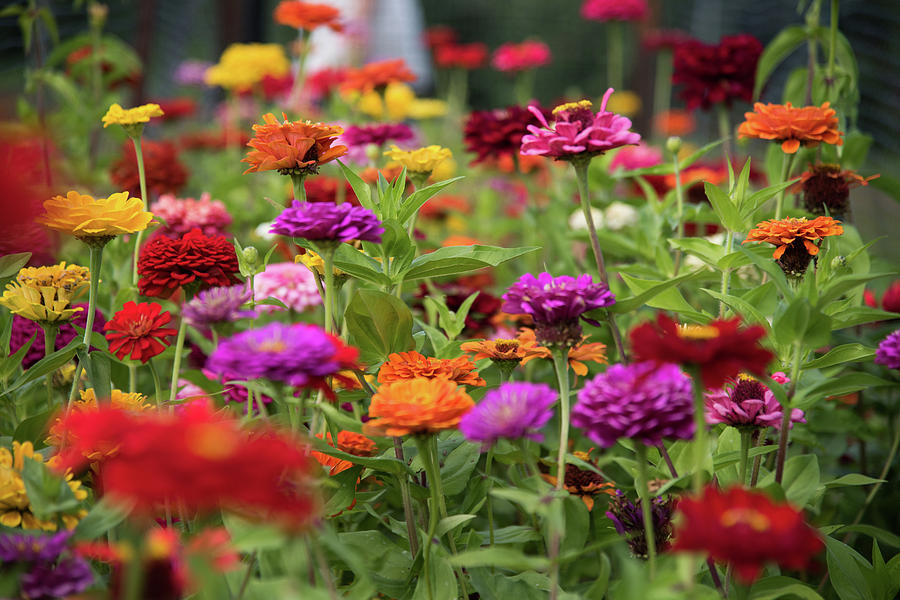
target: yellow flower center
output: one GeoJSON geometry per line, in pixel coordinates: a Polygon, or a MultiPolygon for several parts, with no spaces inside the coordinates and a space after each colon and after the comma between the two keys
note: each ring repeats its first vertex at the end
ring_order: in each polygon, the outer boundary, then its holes
{"type": "Polygon", "coordinates": [[[285,351],[287,347],[285,343],[281,340],[267,340],[259,345],[257,349],[264,352],[273,352],[277,353],[285,351]]]}
{"type": "Polygon", "coordinates": [[[498,352],[505,353],[510,352],[516,350],[519,346],[519,341],[512,339],[496,339],[494,341],[495,347],[498,352]]]}
{"type": "Polygon", "coordinates": [[[737,378],[739,381],[754,382],[756,381],[756,379],[749,375],[745,373],[740,373],[737,378]]]}
{"type": "Polygon", "coordinates": [[[678,326],[678,336],[684,339],[703,340],[713,339],[719,336],[719,330],[712,326],[708,326],[688,324],[683,324],[678,326]]]}
{"type": "Polygon", "coordinates": [[[558,106],[553,109],[552,114],[555,115],[562,112],[580,109],[588,109],[592,107],[592,102],[586,99],[581,101],[565,103],[558,106]]]}
{"type": "Polygon", "coordinates": [[[191,443],[191,449],[197,456],[214,460],[224,458],[232,454],[236,446],[235,437],[221,427],[213,424],[204,424],[193,427],[188,438],[191,443]]]}
{"type": "Polygon", "coordinates": [[[735,508],[725,511],[720,518],[720,523],[725,527],[732,527],[739,524],[744,524],[749,526],[754,530],[759,532],[766,531],[770,525],[770,520],[762,513],[756,510],[745,508],[735,508]]]}

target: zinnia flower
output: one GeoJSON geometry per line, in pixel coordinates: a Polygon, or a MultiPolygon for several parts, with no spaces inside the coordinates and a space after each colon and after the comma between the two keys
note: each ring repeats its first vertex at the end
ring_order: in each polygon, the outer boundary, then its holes
{"type": "Polygon", "coordinates": [[[171,322],[172,316],[168,311],[162,312],[162,307],[155,302],[139,303],[128,301],[104,327],[109,345],[109,351],[121,360],[127,358],[145,363],[162,352],[172,342],[166,337],[176,335],[178,330],[164,326],[171,322]]]}
{"type": "Polygon", "coordinates": [[[589,100],[566,104],[556,107],[553,111],[556,120],[552,127],[537,108],[529,106],[529,110],[539,119],[542,128],[530,124],[527,128],[530,133],[522,138],[521,153],[527,155],[541,155],[551,157],[557,160],[571,160],[584,157],[590,157],[626,145],[634,145],[640,142],[641,138],[639,134],[628,131],[633,123],[626,117],[606,111],[606,105],[614,89],[610,87],[604,95],[599,112],[594,114],[589,100]]]}
{"type": "Polygon", "coordinates": [[[162,195],[152,206],[152,211],[155,216],[165,221],[165,225],[155,233],[174,237],[179,237],[198,227],[206,236],[223,235],[231,224],[233,219],[222,202],[218,200],[212,200],[209,193],[204,192],[199,199],[189,198],[177,198],[171,194],[162,195]]]}
{"type": "MultiPolygon", "coordinates": [[[[341,430],[337,435],[337,449],[348,454],[363,457],[370,457],[374,455],[377,449],[376,443],[364,435],[354,432],[341,430]]],[[[312,454],[314,459],[327,469],[330,475],[336,475],[354,466],[352,462],[331,456],[314,450],[312,454]]],[[[335,447],[330,433],[325,433],[325,439],[329,446],[335,447]]],[[[316,437],[322,438],[322,434],[317,434],[316,437]]]]}
{"type": "Polygon", "coordinates": [[[369,63],[360,68],[348,70],[340,89],[345,92],[352,91],[363,93],[378,89],[382,89],[390,83],[405,82],[411,82],[416,80],[416,76],[408,67],[403,59],[395,59],[369,63]]]}
{"type": "Polygon", "coordinates": [[[676,552],[701,552],[707,554],[714,560],[732,565],[738,580],[747,585],[756,580],[766,563],[772,562],[789,569],[804,569],[824,545],[818,532],[805,522],[801,511],[783,502],[774,502],[764,492],[736,487],[720,490],[713,486],[707,486],[700,497],[684,497],[679,501],[677,509],[679,514],[672,550],[676,552]]]}
{"type": "Polygon", "coordinates": [[[61,429],[72,441],[59,455],[59,468],[83,468],[89,461],[85,454],[95,448],[116,448],[116,452],[99,458],[99,483],[107,496],[133,503],[136,511],[153,514],[166,502],[183,504],[187,510],[205,512],[221,509],[233,510],[265,520],[275,519],[296,526],[308,521],[314,503],[303,483],[309,472],[308,450],[291,437],[269,428],[248,431],[236,420],[224,418],[201,406],[191,406],[178,415],[159,413],[137,415],[104,405],[93,413],[74,411],[63,419],[61,429]]]}
{"type": "Polygon", "coordinates": [[[880,176],[863,177],[851,170],[842,170],[838,164],[819,164],[811,165],[808,171],[802,174],[799,183],[793,190],[799,187],[803,194],[804,205],[808,212],[818,215],[825,215],[827,210],[828,215],[843,220],[850,212],[849,196],[851,187],[868,185],[869,181],[880,176]]]}
{"type": "Polygon", "coordinates": [[[474,353],[473,360],[489,359],[496,363],[517,365],[527,358],[534,357],[544,357],[546,349],[538,346],[536,340],[529,344],[524,343],[517,339],[499,339],[472,341],[461,344],[460,349],[465,352],[474,353]]]}
{"type": "Polygon", "coordinates": [[[164,114],[159,105],[154,103],[146,104],[130,109],[125,109],[115,102],[109,108],[107,112],[102,118],[104,128],[112,124],[122,125],[128,132],[129,126],[140,125],[149,122],[151,118],[163,116],[164,114]]]}
{"type": "Polygon", "coordinates": [[[721,387],[727,379],[735,377],[743,371],[762,377],[766,375],[766,368],[773,358],[773,354],[758,344],[765,334],[765,329],[758,324],[741,329],[739,316],[729,320],[714,320],[708,325],[680,325],[663,314],[659,314],[656,323],[645,323],[633,329],[630,336],[635,359],[641,361],[654,361],[658,363],[674,363],[700,371],[703,386],[707,389],[721,387]]]}
{"type": "Polygon", "coordinates": [[[6,289],[0,299],[0,304],[7,308],[14,314],[36,322],[51,323],[70,321],[78,312],[83,310],[81,306],[70,305],[89,286],[89,272],[87,268],[76,265],[67,265],[63,262],[57,265],[42,267],[27,267],[20,269],[14,280],[7,284],[6,289]]]}
{"type": "Polygon", "coordinates": [[[590,275],[584,274],[576,278],[568,276],[554,277],[545,271],[537,277],[529,273],[522,276],[507,291],[503,296],[504,303],[501,308],[503,312],[515,314],[528,314],[533,318],[538,341],[545,345],[575,346],[582,338],[579,319],[585,312],[614,304],[614,296],[605,284],[593,281],[590,275]]]}
{"type": "MultiPolygon", "coordinates": [[[[154,406],[148,403],[147,397],[140,393],[128,393],[115,388],[110,390],[110,396],[102,399],[102,404],[119,410],[137,413],[153,410],[154,406]]],[[[63,438],[68,432],[64,429],[62,421],[66,414],[60,414],[54,420],[49,429],[48,436],[44,443],[57,449],[74,443],[71,438],[63,438]]],[[[72,403],[71,412],[81,412],[90,413],[97,412],[101,405],[93,388],[89,388],[80,391],[80,399],[72,403]]],[[[116,451],[115,446],[99,446],[85,449],[85,457],[93,461],[116,451]]]]}
{"type": "Polygon", "coordinates": [[[797,218],[774,219],[759,223],[756,228],[751,229],[743,243],[755,241],[770,243],[776,246],[773,256],[786,274],[795,277],[800,277],[804,274],[811,259],[819,253],[820,240],[828,236],[844,234],[841,223],[830,217],[821,216],[808,221],[805,217],[797,218]]]}
{"type": "Polygon", "coordinates": [[[270,229],[270,233],[305,239],[316,242],[346,242],[357,240],[380,243],[384,229],[374,212],[361,206],[354,206],[348,203],[336,204],[324,202],[318,203],[302,203],[296,200],[277,217],[270,229]]]}
{"type": "Polygon", "coordinates": [[[887,336],[879,345],[876,351],[876,355],[874,361],[877,364],[883,365],[891,369],[900,369],[900,329],[887,336]]]}
{"type": "Polygon", "coordinates": [[[306,324],[287,325],[275,322],[259,328],[242,332],[221,341],[207,361],[206,368],[216,374],[240,374],[238,378],[247,380],[263,378],[293,386],[321,389],[331,394],[326,382],[327,377],[343,377],[337,374],[342,370],[356,368],[357,349],[343,344],[339,338],[327,333],[318,326],[306,324]]]}
{"type": "Polygon", "coordinates": [[[459,428],[468,441],[479,442],[485,447],[491,446],[500,438],[515,440],[525,437],[539,442],[544,440],[540,430],[553,415],[552,407],[558,398],[557,392],[545,384],[522,383],[503,383],[499,388],[489,391],[481,401],[463,417],[459,424],[459,428]]]}
{"type": "MultiPolygon", "coordinates": [[[[148,195],[177,194],[187,182],[189,175],[187,169],[179,159],[177,150],[172,142],[144,140],[142,144],[142,152],[145,169],[145,179],[148,195]]],[[[127,141],[122,148],[122,156],[110,168],[110,180],[119,188],[134,196],[140,195],[140,181],[134,145],[127,141]]]]}
{"type": "Polygon", "coordinates": [[[439,359],[425,356],[415,351],[393,353],[388,356],[388,360],[380,367],[378,374],[378,382],[384,384],[391,382],[421,378],[428,379],[441,378],[449,380],[460,385],[485,386],[486,382],[477,373],[475,364],[469,357],[463,356],[453,359],[439,359]]]}
{"type": "Polygon", "coordinates": [[[372,397],[369,409],[370,420],[363,425],[364,432],[370,435],[391,436],[434,433],[456,427],[464,415],[474,406],[474,402],[466,392],[454,382],[446,378],[438,377],[432,379],[420,378],[399,380],[383,384],[372,397]]]}
{"type": "Polygon", "coordinates": [[[263,115],[264,125],[255,124],[252,128],[256,135],[248,144],[252,149],[242,161],[251,165],[244,173],[276,170],[283,175],[304,175],[318,173],[319,166],[342,156],[348,149],[344,146],[333,146],[333,141],[344,131],[339,126],[307,122],[290,122],[283,112],[284,123],[279,123],[272,113],[263,115]]]}
{"type": "MultiPolygon", "coordinates": [[[[588,336],[583,336],[578,344],[569,348],[568,353],[568,367],[578,376],[585,376],[588,372],[588,368],[585,362],[607,363],[606,348],[605,344],[597,342],[591,343],[586,343],[588,336]]],[[[552,359],[552,353],[549,348],[538,345],[534,329],[523,327],[519,331],[515,341],[526,349],[528,354],[522,361],[523,365],[536,358],[552,359]]]]}
{"type": "MultiPolygon", "coordinates": [[[[708,390],[705,394],[706,422],[710,424],[721,423],[735,427],[765,428],[771,426],[780,430],[783,416],[782,407],[769,388],[753,378],[745,375],[739,375],[732,385],[726,388],[708,390]]],[[[795,408],[791,412],[791,423],[806,423],[802,409],[795,408]]],[[[784,373],[778,372],[771,377],[782,384],[790,381],[784,373]]]]}
{"type": "Polygon", "coordinates": [[[321,26],[326,26],[336,32],[341,32],[343,28],[339,21],[340,11],[332,6],[325,4],[310,3],[297,0],[282,0],[275,9],[273,16],[276,23],[287,26],[308,31],[312,31],[321,26]]]}
{"type": "Polygon", "coordinates": [[[635,21],[643,19],[648,13],[649,9],[646,0],[585,0],[581,6],[580,13],[583,18],[600,22],[613,21],[635,21]]]}
{"type": "Polygon", "coordinates": [[[51,229],[72,235],[81,240],[87,242],[94,240],[110,240],[116,235],[139,232],[147,228],[154,216],[145,210],[143,201],[139,198],[129,198],[128,192],[115,193],[106,198],[95,198],[70,190],[65,197],[56,196],[44,202],[45,213],[35,221],[51,229]]]}
{"type": "Polygon", "coordinates": [[[303,92],[308,96],[311,101],[317,102],[325,99],[337,91],[346,78],[347,73],[349,69],[341,67],[335,68],[329,68],[327,67],[310,72],[305,78],[303,92]]]}
{"type": "Polygon", "coordinates": [[[815,147],[821,142],[837,145],[843,145],[843,132],[837,131],[838,121],[835,110],[830,108],[830,104],[826,101],[821,107],[811,106],[796,108],[789,103],[785,105],[754,103],[754,112],[745,113],[746,120],[738,126],[738,138],[755,138],[780,142],[782,151],[789,154],[796,153],[801,145],[815,147]]]}
{"type": "MultiPolygon", "coordinates": [[[[591,511],[595,505],[594,496],[604,494],[612,496],[615,492],[615,483],[605,480],[596,470],[596,462],[590,458],[590,452],[575,451],[574,455],[583,461],[590,463],[595,469],[585,469],[567,461],[566,465],[563,488],[570,494],[580,497],[587,509],[591,511]]],[[[546,473],[541,473],[542,478],[553,486],[557,484],[557,478],[553,475],[546,473]]]]}
{"type": "Polygon", "coordinates": [[[379,154],[382,147],[389,142],[393,141],[400,142],[409,142],[415,139],[415,134],[408,125],[401,123],[370,123],[372,124],[348,125],[339,138],[339,142],[347,145],[349,149],[347,153],[355,162],[363,163],[368,161],[367,151],[370,145],[378,146],[379,154]]]}
{"type": "Polygon", "coordinates": [[[245,318],[253,318],[258,315],[254,310],[242,310],[242,306],[250,301],[252,296],[249,286],[241,284],[229,287],[215,287],[200,292],[182,306],[182,318],[186,320],[188,324],[202,331],[209,331],[214,325],[233,322],[245,318]]]}
{"type": "MultiPolygon", "coordinates": [[[[528,133],[528,125],[537,126],[541,124],[530,110],[520,106],[514,105],[506,108],[487,111],[473,111],[466,120],[464,131],[466,150],[477,155],[472,164],[492,162],[504,156],[519,156],[522,138],[528,133]]],[[[546,120],[550,116],[550,110],[537,107],[546,120]]]]}
{"type": "MultiPolygon", "coordinates": [[[[322,300],[317,287],[314,275],[307,267],[301,264],[289,263],[275,263],[267,265],[265,271],[256,275],[255,280],[255,292],[257,301],[273,298],[283,303],[291,310],[298,312],[302,312],[307,309],[321,304],[322,300]]],[[[280,306],[262,304],[258,308],[264,312],[283,310],[280,306]]]]}
{"type": "MultiPolygon", "coordinates": [[[[22,359],[22,367],[26,369],[32,366],[45,356],[44,338],[42,331],[36,321],[13,314],[10,342],[10,355],[15,354],[28,340],[34,338],[31,346],[22,359]]],[[[88,304],[80,303],[71,307],[83,309],[75,313],[70,321],[58,321],[54,350],[61,350],[78,336],[73,326],[77,326],[83,329],[86,325],[88,304]]],[[[93,330],[102,334],[105,323],[105,319],[100,310],[96,308],[93,326],[93,330]]]]}
{"type": "MultiPolygon", "coordinates": [[[[643,499],[639,498],[634,502],[630,501],[621,490],[616,490],[615,494],[610,501],[606,516],[612,521],[617,532],[626,539],[633,555],[637,557],[646,558],[648,551],[641,504],[643,499]]],[[[651,515],[657,552],[665,552],[669,547],[672,534],[672,518],[676,503],[675,498],[658,496],[651,499],[651,515]]]]}
{"type": "Polygon", "coordinates": [[[44,599],[70,597],[83,591],[93,583],[93,575],[89,564],[81,556],[73,556],[67,547],[72,534],[68,531],[50,535],[27,535],[21,534],[0,536],[0,558],[5,568],[13,572],[18,572],[18,586],[24,598],[44,599]]]}
{"type": "Polygon", "coordinates": [[[551,53],[549,47],[541,41],[531,40],[518,43],[507,43],[502,45],[495,50],[491,62],[493,67],[499,71],[511,73],[532,69],[548,64],[551,59],[551,53]]]}
{"type": "Polygon", "coordinates": [[[399,162],[410,173],[430,174],[439,165],[445,161],[452,158],[452,153],[450,149],[442,147],[438,145],[432,145],[409,151],[401,149],[395,145],[391,145],[391,149],[383,153],[393,160],[399,162]]]}
{"type": "Polygon", "coordinates": [[[572,411],[572,425],[582,429],[589,438],[603,447],[611,447],[619,438],[629,438],[649,446],[659,444],[664,439],[691,439],[695,429],[693,421],[693,396],[690,379],[676,365],[644,362],[627,365],[616,364],[587,382],[578,395],[578,401],[572,411]]]}
{"type": "Polygon", "coordinates": [[[178,239],[172,239],[162,236],[154,238],[143,247],[138,263],[138,271],[140,278],[138,285],[140,293],[145,296],[169,298],[178,288],[189,287],[194,292],[212,287],[230,286],[238,282],[235,276],[239,269],[234,247],[224,236],[207,236],[201,233],[199,229],[195,229],[178,239]]]}
{"type": "Polygon", "coordinates": [[[484,43],[476,42],[475,43],[463,44],[453,43],[443,44],[437,47],[434,52],[435,63],[442,68],[457,68],[469,70],[478,69],[484,65],[488,55],[488,48],[484,43]]]}
{"type": "Polygon", "coordinates": [[[707,110],[718,104],[731,105],[734,100],[742,100],[748,102],[752,101],[757,64],[764,47],[754,36],[747,34],[722,37],[717,45],[709,45],[697,40],[688,40],[676,45],[673,56],[673,83],[683,86],[680,95],[685,101],[688,109],[700,108],[707,110]]]}
{"type": "Polygon", "coordinates": [[[232,44],[228,46],[221,56],[218,63],[208,68],[205,73],[204,78],[207,85],[218,86],[237,92],[249,91],[267,75],[278,77],[284,76],[290,72],[290,63],[281,44],[267,44],[253,43],[251,44],[232,44]]]}

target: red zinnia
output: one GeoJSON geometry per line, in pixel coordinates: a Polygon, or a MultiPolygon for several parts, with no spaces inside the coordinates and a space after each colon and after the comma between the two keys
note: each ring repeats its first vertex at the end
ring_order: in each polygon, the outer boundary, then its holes
{"type": "Polygon", "coordinates": [[[482,43],[477,42],[468,44],[458,44],[454,43],[438,46],[435,51],[435,61],[438,66],[444,68],[460,68],[470,70],[479,68],[484,65],[488,55],[488,50],[486,45],[482,43]]]}
{"type": "Polygon", "coordinates": [[[701,551],[709,554],[712,559],[733,565],[737,578],[746,583],[752,583],[760,574],[765,563],[773,562],[785,568],[804,569],[824,545],[819,535],[803,518],[802,512],[786,503],[773,502],[765,493],[735,487],[722,491],[713,486],[707,486],[701,497],[680,499],[677,509],[680,516],[674,537],[673,551],[701,551]]]}
{"type": "Polygon", "coordinates": [[[344,80],[341,85],[341,90],[345,92],[352,91],[363,93],[374,90],[379,90],[394,82],[411,82],[416,80],[416,76],[408,67],[403,59],[395,59],[369,63],[358,69],[351,69],[346,72],[344,80]]]}
{"type": "Polygon", "coordinates": [[[165,503],[183,504],[187,510],[203,512],[225,509],[252,516],[261,520],[276,519],[292,526],[300,526],[308,521],[315,502],[304,485],[309,473],[309,450],[297,441],[271,428],[241,430],[239,421],[214,414],[206,406],[187,406],[179,415],[160,413],[138,415],[106,406],[90,412],[74,411],[61,420],[61,427],[71,444],[60,452],[58,466],[61,473],[69,469],[77,472],[85,468],[95,448],[117,448],[114,453],[101,457],[98,470],[100,487],[105,495],[133,503],[136,511],[153,515],[165,503]]]}
{"type": "Polygon", "coordinates": [[[109,342],[109,351],[122,361],[125,357],[145,363],[155,356],[163,352],[166,346],[172,343],[166,338],[177,334],[177,329],[165,327],[172,319],[171,312],[161,312],[161,306],[155,302],[145,303],[136,303],[130,300],[105,324],[106,338],[109,342]]]}
{"type": "Polygon", "coordinates": [[[707,325],[682,325],[660,313],[656,323],[645,323],[633,329],[630,336],[636,361],[653,361],[661,363],[676,363],[686,367],[699,369],[705,389],[721,387],[727,379],[735,377],[742,371],[763,377],[767,376],[767,367],[774,354],[760,346],[759,341],[765,334],[765,329],[760,324],[740,329],[741,320],[738,316],[729,320],[716,320],[707,325]]]}
{"type": "Polygon", "coordinates": [[[239,268],[234,246],[223,236],[207,236],[196,228],[180,238],[174,239],[163,236],[155,237],[143,247],[138,263],[138,272],[141,277],[138,284],[140,294],[145,296],[169,298],[179,287],[189,286],[204,289],[211,287],[231,286],[239,282],[235,275],[239,268]]]}
{"type": "Polygon", "coordinates": [[[747,34],[722,37],[718,45],[708,45],[696,40],[689,40],[676,46],[673,58],[674,71],[672,82],[684,86],[680,94],[689,109],[703,108],[705,110],[716,104],[724,103],[729,106],[735,100],[752,101],[757,63],[763,50],[762,44],[754,36],[747,34]]]}
{"type": "MultiPolygon", "coordinates": [[[[148,194],[178,194],[188,180],[188,171],[179,159],[176,147],[171,142],[156,142],[144,139],[142,143],[142,152],[145,169],[146,183],[148,194]]],[[[130,196],[141,197],[140,183],[134,147],[131,141],[126,141],[123,147],[123,156],[110,168],[110,180],[121,190],[128,191],[130,196]]],[[[149,202],[149,198],[143,198],[144,202],[149,202]]]]}

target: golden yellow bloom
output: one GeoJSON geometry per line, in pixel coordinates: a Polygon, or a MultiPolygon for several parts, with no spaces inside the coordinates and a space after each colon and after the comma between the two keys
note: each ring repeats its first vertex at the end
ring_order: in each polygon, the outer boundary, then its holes
{"type": "Polygon", "coordinates": [[[431,182],[440,182],[451,178],[455,176],[457,172],[458,166],[455,160],[451,157],[440,162],[432,172],[430,179],[431,182]]]}
{"type": "Polygon", "coordinates": [[[426,119],[440,117],[447,113],[447,104],[443,100],[418,98],[412,88],[404,83],[394,82],[387,85],[384,90],[383,96],[373,89],[356,96],[357,92],[347,93],[349,101],[354,101],[358,110],[375,119],[383,119],[388,118],[395,121],[400,121],[407,118],[420,119],[426,119]]]}
{"type": "Polygon", "coordinates": [[[396,161],[406,168],[409,173],[431,173],[442,162],[452,157],[452,152],[447,148],[442,147],[438,145],[433,145],[409,151],[402,150],[395,145],[392,145],[390,150],[386,151],[385,155],[396,161]]]}
{"type": "Polygon", "coordinates": [[[79,307],[70,308],[71,302],[89,286],[89,272],[87,268],[76,265],[67,265],[63,262],[57,265],[42,267],[27,267],[20,270],[15,280],[7,284],[6,289],[0,299],[0,304],[8,308],[12,313],[34,321],[51,323],[71,320],[76,312],[83,309],[79,307]]]}
{"type": "Polygon", "coordinates": [[[445,116],[448,111],[448,106],[446,102],[442,100],[429,98],[416,99],[409,107],[408,116],[413,119],[420,120],[430,119],[445,116]]]}
{"type": "Polygon", "coordinates": [[[152,220],[153,214],[144,210],[144,204],[140,198],[128,198],[128,192],[115,193],[107,198],[95,199],[91,196],[81,194],[75,191],[69,191],[66,197],[56,196],[44,202],[45,214],[40,216],[36,221],[52,229],[73,235],[79,239],[109,237],[127,233],[134,233],[146,229],[152,220]]]}
{"type": "Polygon", "coordinates": [[[116,124],[124,126],[134,125],[146,123],[153,117],[163,116],[164,113],[159,105],[154,103],[145,104],[131,109],[125,109],[117,103],[113,103],[109,108],[107,112],[102,119],[104,128],[112,124],[116,124]]]}
{"type": "MultiPolygon", "coordinates": [[[[317,272],[320,276],[324,276],[324,262],[319,254],[311,250],[307,249],[305,254],[295,256],[294,261],[297,264],[303,264],[311,271],[317,272]]],[[[345,272],[335,267],[333,270],[335,276],[345,275],[345,272]]]]}
{"type": "MultiPolygon", "coordinates": [[[[155,408],[147,402],[147,397],[139,393],[127,393],[117,389],[112,389],[108,401],[104,402],[117,409],[132,412],[143,412],[155,408]]],[[[72,410],[79,412],[92,412],[98,410],[99,405],[93,387],[81,391],[81,399],[72,403],[72,410]]],[[[50,429],[45,443],[50,446],[61,447],[62,441],[61,417],[57,417],[50,429]]],[[[116,448],[98,448],[92,453],[86,457],[95,460],[114,452],[116,448]]],[[[67,445],[71,443],[71,438],[67,438],[67,445]]]]}
{"type": "Polygon", "coordinates": [[[608,101],[606,107],[607,111],[620,114],[628,117],[632,117],[640,112],[642,106],[642,102],[640,96],[634,92],[626,90],[613,92],[608,101]]]}
{"type": "Polygon", "coordinates": [[[410,108],[416,100],[416,94],[410,86],[403,83],[396,82],[388,84],[384,91],[384,105],[388,116],[393,120],[402,120],[408,116],[410,108]]]}
{"type": "MultiPolygon", "coordinates": [[[[31,511],[30,500],[26,492],[22,475],[26,457],[43,463],[43,456],[35,452],[31,442],[13,442],[12,452],[6,448],[0,448],[0,524],[7,527],[20,527],[24,529],[40,529],[46,531],[56,531],[58,526],[55,521],[37,519],[31,511]]],[[[58,515],[67,529],[73,529],[81,518],[87,514],[86,510],[80,509],[72,513],[58,515]]],[[[80,480],[74,480],[69,472],[65,478],[76,499],[81,501],[87,498],[87,491],[82,489],[80,480]]]]}
{"type": "Polygon", "coordinates": [[[262,81],[265,76],[282,77],[290,71],[290,63],[280,44],[232,44],[223,52],[218,63],[208,69],[205,74],[205,82],[211,86],[219,86],[234,91],[246,91],[262,81]]]}

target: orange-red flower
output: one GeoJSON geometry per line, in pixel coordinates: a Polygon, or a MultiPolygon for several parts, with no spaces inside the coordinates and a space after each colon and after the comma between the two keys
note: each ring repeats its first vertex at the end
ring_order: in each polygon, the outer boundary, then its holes
{"type": "Polygon", "coordinates": [[[835,235],[840,235],[844,232],[841,223],[833,218],[824,216],[809,220],[802,218],[789,218],[765,221],[758,224],[756,228],[752,229],[743,243],[753,241],[770,243],[775,245],[776,249],[773,254],[773,258],[780,259],[787,249],[796,241],[800,241],[810,256],[815,256],[819,251],[819,247],[815,242],[825,237],[835,235]]]}
{"type": "Polygon", "coordinates": [[[745,113],[746,121],[740,124],[738,129],[739,139],[745,137],[779,141],[784,152],[790,154],[797,152],[801,145],[814,147],[821,142],[837,145],[843,145],[842,132],[837,129],[838,123],[835,110],[830,108],[830,104],[826,102],[821,106],[793,107],[790,102],[785,105],[754,103],[754,112],[745,113]]]}
{"type": "Polygon", "coordinates": [[[487,383],[477,374],[475,363],[465,355],[454,359],[439,359],[425,356],[415,351],[389,354],[388,361],[381,366],[378,375],[378,382],[382,384],[403,380],[409,380],[417,378],[431,379],[436,378],[442,378],[461,385],[483,386],[487,383]]]}
{"type": "Polygon", "coordinates": [[[129,301],[105,324],[106,338],[109,342],[109,351],[121,360],[128,358],[146,363],[153,357],[163,352],[171,342],[168,337],[177,335],[177,330],[166,326],[171,322],[171,313],[164,311],[157,302],[139,303],[129,301]]]}
{"type": "Polygon", "coordinates": [[[382,385],[371,400],[369,411],[370,420],[364,426],[364,431],[371,435],[396,436],[431,433],[456,427],[463,416],[474,406],[474,402],[464,390],[451,380],[441,377],[432,379],[420,378],[400,380],[382,385]]]}
{"type": "MultiPolygon", "coordinates": [[[[364,435],[349,431],[339,431],[337,437],[337,449],[350,455],[365,457],[373,456],[376,450],[376,443],[364,435]]],[[[336,475],[354,466],[352,462],[328,455],[321,452],[313,451],[312,456],[318,462],[332,475],[336,475]]],[[[325,433],[325,439],[329,446],[335,447],[330,433],[325,433]]],[[[317,434],[316,437],[322,438],[322,434],[317,434]]]]}
{"type": "Polygon", "coordinates": [[[416,76],[408,67],[403,59],[395,59],[369,63],[361,68],[348,70],[344,81],[341,85],[341,90],[345,92],[352,91],[363,93],[382,88],[393,82],[411,82],[416,80],[416,76]]]}
{"type": "Polygon", "coordinates": [[[326,26],[337,32],[343,31],[343,26],[339,23],[340,11],[333,7],[325,4],[309,3],[296,0],[282,0],[277,6],[272,16],[276,23],[304,30],[311,31],[321,26],[326,26]]]}
{"type": "MultiPolygon", "coordinates": [[[[461,350],[465,352],[474,353],[473,360],[479,360],[487,358],[493,361],[521,361],[532,358],[545,356],[545,348],[539,347],[534,339],[530,341],[519,339],[495,339],[466,342],[461,345],[461,350]]],[[[532,339],[535,336],[532,330],[532,339]]]]}
{"type": "Polygon", "coordinates": [[[252,149],[242,161],[251,165],[244,173],[275,170],[284,175],[317,173],[320,165],[331,161],[344,155],[347,150],[346,146],[332,146],[333,142],[344,131],[340,126],[306,122],[290,122],[283,112],[284,122],[279,123],[273,113],[268,113],[262,117],[266,123],[253,125],[255,136],[247,145],[252,149]]]}
{"type": "MultiPolygon", "coordinates": [[[[585,362],[594,362],[602,364],[608,364],[605,352],[606,346],[602,343],[585,343],[589,336],[583,336],[582,343],[569,349],[568,358],[568,365],[578,376],[585,376],[588,372],[588,368],[585,362]]],[[[552,353],[548,348],[538,345],[534,329],[521,328],[517,337],[519,343],[531,349],[530,355],[523,360],[524,364],[535,358],[541,358],[552,359],[552,353]]]]}

